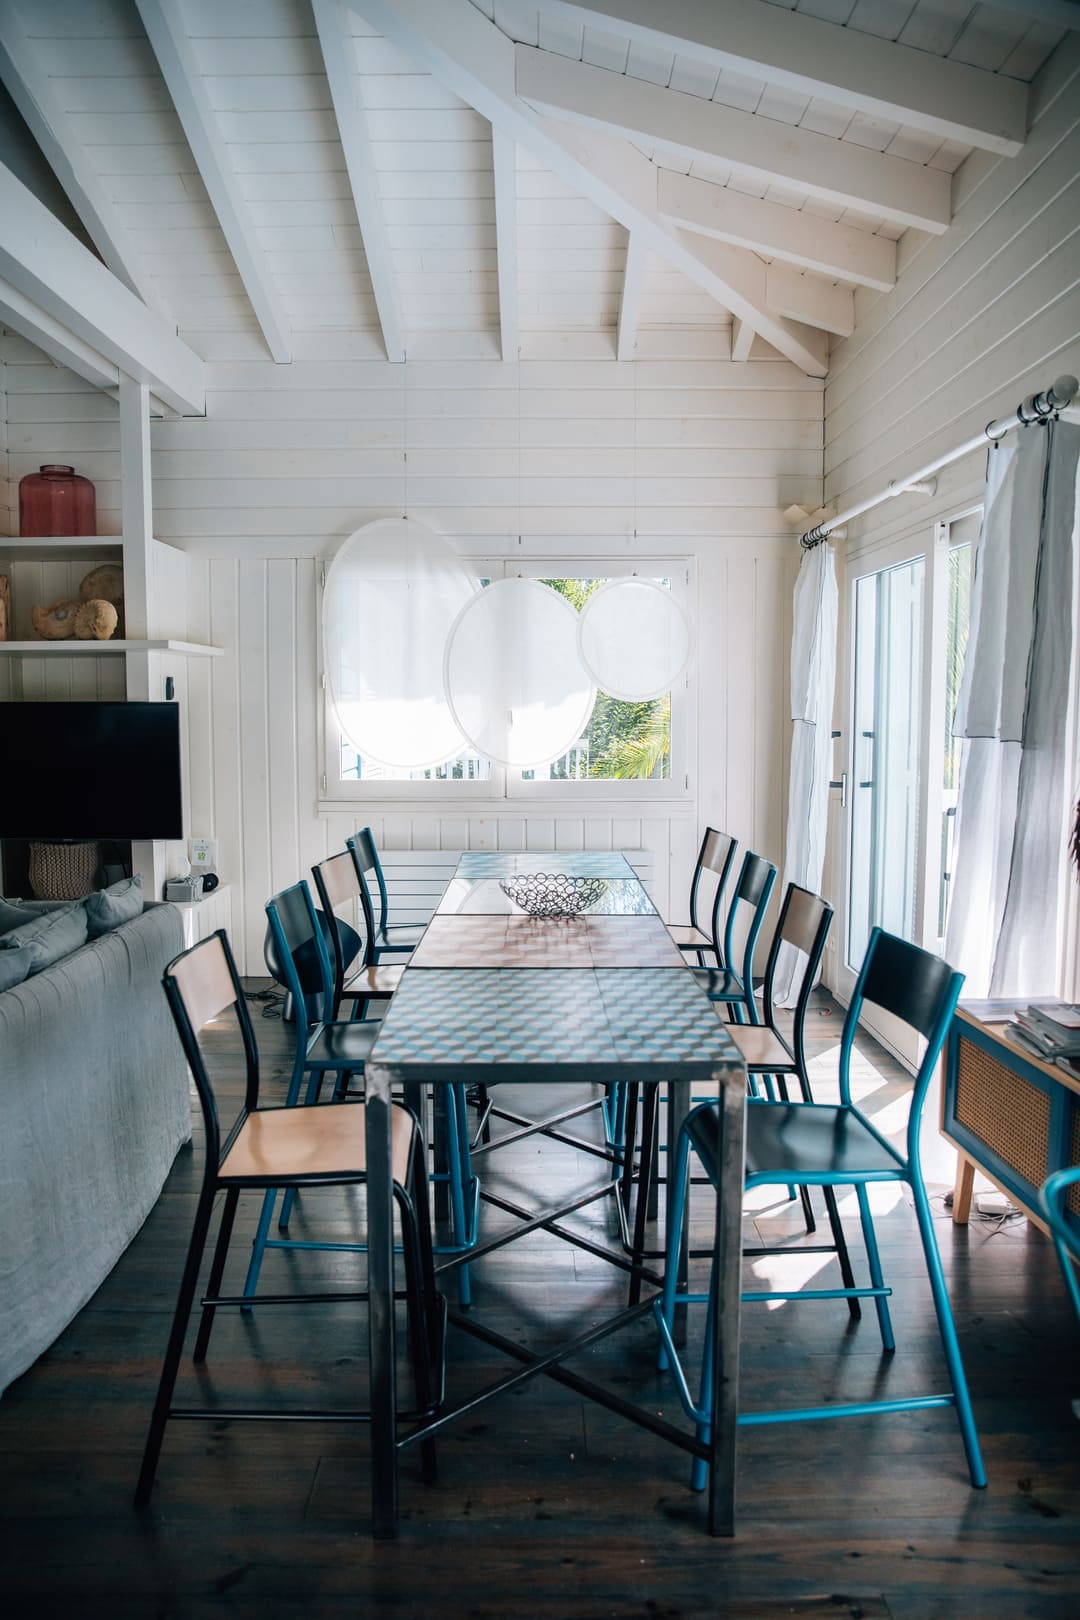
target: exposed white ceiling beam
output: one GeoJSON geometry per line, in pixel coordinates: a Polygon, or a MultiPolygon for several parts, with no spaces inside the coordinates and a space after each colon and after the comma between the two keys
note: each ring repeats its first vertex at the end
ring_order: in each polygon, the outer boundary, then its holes
{"type": "Polygon", "coordinates": [[[492,127],[496,239],[501,353],[503,361],[517,360],[518,355],[519,333],[517,265],[517,181],[516,148],[514,142],[498,128],[492,127]]]}
{"type": "Polygon", "coordinates": [[[178,0],[135,0],[139,13],[192,153],[257,320],[273,359],[281,364],[291,361],[289,324],[274,287],[272,277],[224,142],[185,28],[178,0]]]}
{"type": "Polygon", "coordinates": [[[694,257],[699,266],[727,288],[727,300],[734,316],[747,321],[758,335],[776,347],[772,332],[778,322],[782,326],[789,351],[800,353],[799,366],[809,374],[823,376],[827,372],[828,344],[825,330],[806,324],[798,318],[790,319],[770,304],[768,293],[768,266],[756,256],[720,242],[678,231],[678,238],[694,257]]]}
{"type": "Polygon", "coordinates": [[[698,178],[659,168],[657,176],[659,211],[664,218],[687,228],[824,275],[889,292],[896,283],[896,248],[895,241],[802,211],[746,195],[698,178]]]}
{"type": "Polygon", "coordinates": [[[406,359],[396,277],[374,160],[372,156],[365,112],[360,103],[354,40],[345,27],[345,12],[340,0],[313,0],[313,11],[325,67],[388,360],[398,362],[406,359]]]}
{"type": "Polygon", "coordinates": [[[165,403],[183,412],[202,413],[205,408],[204,366],[200,358],[177,337],[174,329],[161,317],[149,309],[64,226],[9,169],[0,164],[0,218],[5,224],[0,236],[0,274],[31,305],[39,305],[45,314],[110,363],[152,389],[165,403]]]}
{"type": "Polygon", "coordinates": [[[0,323],[12,329],[44,352],[49,358],[97,387],[104,389],[119,386],[119,368],[108,360],[6,280],[0,280],[0,323]]]}
{"type": "Polygon", "coordinates": [[[753,330],[748,323],[737,318],[733,320],[732,335],[731,358],[733,362],[741,363],[748,362],[755,335],[753,330]]]}
{"type": "Polygon", "coordinates": [[[691,161],[704,156],[757,181],[780,181],[834,205],[859,209],[939,235],[947,229],[951,215],[951,175],[925,166],[816,133],[524,45],[516,45],[516,93],[530,105],[559,118],[663,147],[691,161]]]}
{"type": "Polygon", "coordinates": [[[825,331],[845,336],[854,331],[854,295],[851,288],[833,286],[819,279],[801,274],[790,266],[776,264],[766,267],[765,282],[765,298],[770,307],[779,313],[825,331]]]}
{"type": "Polygon", "coordinates": [[[69,116],[63,108],[13,0],[0,0],[0,77],[107,267],[150,307],[164,313],[161,302],[108,193],[94,169],[83,144],[73,133],[69,116]]]}
{"type": "Polygon", "coordinates": [[[634,355],[642,292],[644,287],[644,270],[647,249],[639,235],[632,232],[628,239],[616,339],[616,357],[619,361],[632,359],[634,355]]]}
{"type": "Polygon", "coordinates": [[[1075,0],[982,0],[983,4],[999,9],[1011,11],[1014,15],[1018,12],[1026,18],[1070,30],[1080,30],[1080,7],[1075,0]]]}
{"type": "MultiPolygon", "coordinates": [[[[541,11],[562,12],[583,23],[781,85],[878,118],[918,128],[945,139],[1011,156],[1021,150],[1027,131],[1027,86],[986,70],[944,58],[800,12],[782,14],[765,0],[664,0],[662,7],[653,0],[538,0],[541,11]]],[[[1012,0],[1010,9],[1028,12],[1027,0],[1012,0]]]]}
{"type": "Polygon", "coordinates": [[[741,257],[753,264],[753,258],[721,244],[675,232],[658,216],[654,166],[624,140],[554,123],[541,117],[516,95],[514,45],[467,0],[351,0],[356,10],[395,45],[577,191],[643,239],[643,243],[734,313],[745,316],[765,340],[811,376],[825,375],[821,336],[751,303],[739,285],[729,284],[707,260],[708,249],[731,254],[730,269],[741,257]]]}

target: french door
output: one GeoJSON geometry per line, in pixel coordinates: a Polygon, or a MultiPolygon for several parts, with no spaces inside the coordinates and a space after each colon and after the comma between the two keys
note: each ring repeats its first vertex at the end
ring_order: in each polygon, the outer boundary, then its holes
{"type": "MultiPolygon", "coordinates": [[[[842,733],[846,754],[843,795],[841,936],[834,987],[843,1001],[850,998],[871,930],[875,925],[936,952],[942,949],[947,914],[951,837],[958,782],[958,749],[950,734],[966,645],[971,573],[978,527],[978,512],[937,524],[849,560],[845,622],[847,725],[842,733]]],[[[864,1020],[897,1055],[911,1063],[918,1055],[908,1028],[869,1007],[864,1020]]]]}

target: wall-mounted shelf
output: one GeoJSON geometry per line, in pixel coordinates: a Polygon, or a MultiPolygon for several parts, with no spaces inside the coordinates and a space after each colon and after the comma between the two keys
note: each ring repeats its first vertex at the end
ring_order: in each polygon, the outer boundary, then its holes
{"type": "Polygon", "coordinates": [[[117,535],[86,536],[0,537],[0,561],[60,561],[81,553],[91,557],[109,561],[121,559],[123,548],[122,536],[117,535]]]}
{"type": "Polygon", "coordinates": [[[55,640],[24,640],[0,642],[0,655],[9,654],[44,656],[98,655],[131,652],[172,652],[185,655],[214,657],[223,655],[223,649],[215,646],[170,639],[137,640],[119,639],[104,641],[67,639],[55,640]]]}

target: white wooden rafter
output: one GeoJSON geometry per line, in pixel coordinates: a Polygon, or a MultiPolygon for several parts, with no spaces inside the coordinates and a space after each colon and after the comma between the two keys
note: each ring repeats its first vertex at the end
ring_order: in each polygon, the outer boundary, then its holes
{"type": "Polygon", "coordinates": [[[749,360],[755,334],[752,328],[747,322],[734,318],[732,332],[731,357],[732,361],[738,363],[744,363],[749,360]]]}
{"type": "Polygon", "coordinates": [[[778,181],[837,207],[863,210],[937,235],[946,231],[951,218],[951,175],[922,165],[670,89],[524,45],[515,45],[516,93],[531,106],[558,118],[641,142],[653,143],[690,161],[706,157],[756,181],[778,181]]]}
{"type": "MultiPolygon", "coordinates": [[[[803,12],[785,11],[759,0],[626,0],[538,0],[541,12],[562,13],[577,22],[779,85],[879,119],[918,128],[938,137],[1010,157],[1017,154],[1025,141],[1028,86],[981,68],[947,59],[854,28],[844,27],[803,12]]],[[[1026,10],[1041,0],[995,0],[1015,10],[1026,10]]],[[[1059,21],[1076,7],[1053,6],[1059,26],[1080,26],[1059,21]]]]}
{"type": "Polygon", "coordinates": [[[765,297],[769,307],[778,313],[830,333],[848,337],[854,329],[854,293],[850,287],[834,286],[819,278],[802,274],[791,266],[776,264],[767,267],[765,273],[765,297]]]}
{"type": "Polygon", "coordinates": [[[27,29],[20,8],[10,0],[0,0],[0,77],[106,266],[150,308],[164,314],[162,302],[82,142],[74,134],[69,116],[63,108],[27,29]]]}
{"type": "Polygon", "coordinates": [[[235,173],[185,27],[179,0],[134,0],[160,70],[248,298],[274,361],[287,364],[291,359],[291,329],[273,283],[273,279],[235,173]]]}
{"type": "Polygon", "coordinates": [[[360,103],[360,89],[355,69],[355,44],[347,30],[342,0],[312,0],[313,12],[374,296],[388,361],[404,362],[405,350],[396,276],[364,109],[360,103]]]}
{"type": "MultiPolygon", "coordinates": [[[[0,275],[24,299],[27,312],[36,307],[80,342],[138,382],[144,384],[173,409],[198,414],[205,410],[204,364],[198,356],[178,338],[172,326],[144,303],[60,222],[8,168],[0,164],[0,218],[5,222],[0,238],[0,275]]],[[[47,342],[32,338],[49,352],[47,342]]]]}
{"type": "Polygon", "coordinates": [[[827,365],[821,334],[771,313],[763,303],[753,303],[746,293],[753,263],[764,273],[764,264],[725,245],[672,230],[657,212],[655,167],[627,141],[545,119],[516,95],[514,45],[467,0],[349,0],[357,12],[391,42],[583,196],[642,238],[642,243],[735,314],[747,319],[766,341],[808,375],[823,376],[827,365]]]}
{"type": "Polygon", "coordinates": [[[644,275],[647,249],[639,234],[631,233],[628,238],[616,338],[616,357],[619,361],[632,359],[634,355],[642,295],[644,288],[644,275]]]}
{"type": "Polygon", "coordinates": [[[517,256],[517,180],[516,149],[514,141],[494,125],[492,129],[495,214],[501,357],[505,362],[518,359],[519,333],[517,256]]]}
{"type": "Polygon", "coordinates": [[[660,214],[672,223],[823,275],[890,292],[896,281],[896,242],[842,223],[831,222],[813,214],[740,193],[696,177],[661,168],[657,172],[657,197],[660,214]]]}
{"type": "Polygon", "coordinates": [[[96,350],[6,280],[0,279],[0,324],[8,327],[43,351],[50,359],[99,388],[117,388],[119,381],[119,369],[96,350]]]}

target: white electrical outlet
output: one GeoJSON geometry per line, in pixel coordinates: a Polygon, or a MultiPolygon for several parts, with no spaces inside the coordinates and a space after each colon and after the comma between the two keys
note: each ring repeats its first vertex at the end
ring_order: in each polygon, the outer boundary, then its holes
{"type": "Polygon", "coordinates": [[[216,871],[218,850],[217,841],[213,839],[191,839],[189,844],[191,866],[194,871],[216,871]]]}

